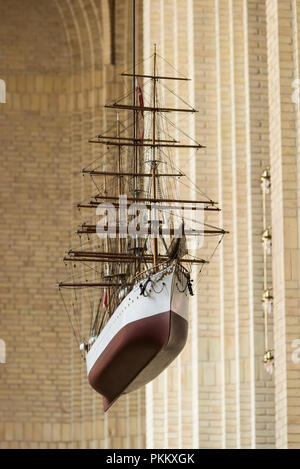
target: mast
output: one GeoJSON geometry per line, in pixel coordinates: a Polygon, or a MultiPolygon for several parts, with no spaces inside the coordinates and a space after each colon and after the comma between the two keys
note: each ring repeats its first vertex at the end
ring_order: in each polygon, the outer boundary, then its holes
{"type": "MultiPolygon", "coordinates": [[[[108,287],[103,294],[107,294],[108,311],[110,315],[110,290],[108,287]]],[[[109,244],[109,240],[108,233],[105,238],[105,247],[107,252],[109,252],[110,245],[109,244]]],[[[106,264],[106,270],[105,275],[108,276],[110,275],[110,266],[108,262],[106,264]]],[[[107,193],[107,189],[106,176],[104,176],[104,189],[106,195],[107,193]]]]}
{"type": "MultiPolygon", "coordinates": [[[[121,148],[119,145],[118,150],[118,171],[119,175],[118,180],[118,193],[119,197],[121,196],[122,192],[122,178],[121,174],[122,170],[121,165],[121,148]]],[[[120,126],[119,113],[117,113],[117,137],[121,138],[120,137],[120,126]]],[[[120,254],[122,250],[122,245],[121,238],[119,235],[118,240],[118,250],[120,254]]]]}
{"type": "MultiPolygon", "coordinates": [[[[155,129],[156,123],[156,113],[155,109],[156,105],[156,43],[154,46],[154,55],[153,78],[153,109],[154,107],[153,114],[153,125],[152,132],[153,130],[152,139],[152,145],[153,143],[152,152],[152,165],[151,169],[152,175],[152,189],[153,197],[155,200],[157,196],[156,191],[156,159],[155,161],[156,151],[155,143],[156,137],[156,133],[155,129]]],[[[153,247],[154,265],[154,269],[157,264],[158,248],[158,241],[157,237],[153,237],[153,247]]],[[[155,212],[155,218],[157,213],[155,212]]]]}
{"type": "MultiPolygon", "coordinates": [[[[136,75],[135,77],[136,67],[135,65],[136,61],[135,38],[135,0],[132,0],[132,21],[133,25],[132,36],[132,41],[133,45],[132,47],[133,53],[132,58],[133,66],[132,87],[133,85],[133,138],[135,142],[136,136],[136,96],[135,98],[136,92],[136,75]]],[[[133,172],[137,174],[137,148],[133,145],[133,172]]],[[[137,197],[137,176],[134,176],[134,193],[133,195],[135,200],[137,197]]],[[[135,250],[138,246],[138,240],[135,236],[134,240],[134,244],[135,250]]]]}

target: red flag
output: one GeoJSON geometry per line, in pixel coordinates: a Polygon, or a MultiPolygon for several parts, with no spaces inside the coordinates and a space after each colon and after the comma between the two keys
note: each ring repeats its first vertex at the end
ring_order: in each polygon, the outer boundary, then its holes
{"type": "MultiPolygon", "coordinates": [[[[142,91],[138,80],[136,80],[136,90],[138,97],[140,106],[143,107],[144,107],[144,103],[142,91]]],[[[141,138],[144,139],[144,124],[142,130],[141,138]]],[[[142,109],[141,112],[142,118],[144,118],[144,113],[142,109]]]]}
{"type": "MultiPolygon", "coordinates": [[[[139,102],[141,107],[144,107],[144,103],[142,91],[138,80],[137,81],[136,89],[139,100],[139,102]]],[[[143,117],[144,113],[142,109],[141,112],[141,113],[143,117]]]]}
{"type": "Polygon", "coordinates": [[[105,288],[104,290],[102,304],[103,309],[107,309],[108,305],[108,298],[107,289],[105,288]]]}

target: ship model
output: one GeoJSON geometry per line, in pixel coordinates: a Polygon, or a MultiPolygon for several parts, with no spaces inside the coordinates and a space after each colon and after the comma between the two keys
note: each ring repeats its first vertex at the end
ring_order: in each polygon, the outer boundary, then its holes
{"type": "Polygon", "coordinates": [[[205,148],[193,139],[183,143],[178,137],[179,131],[170,116],[176,113],[196,113],[195,109],[183,101],[184,105],[169,107],[161,102],[161,88],[168,89],[166,84],[173,80],[183,82],[189,79],[181,75],[173,76],[161,74],[157,64],[158,58],[164,60],[153,48],[150,74],[137,73],[135,65],[131,71],[121,74],[132,81],[132,88],[127,95],[105,106],[106,110],[115,113],[110,130],[90,139],[91,144],[98,144],[104,151],[92,164],[82,170],[84,175],[89,175],[97,190],[95,194],[77,205],[83,217],[93,216],[78,227],[79,244],[77,248],[70,249],[63,260],[71,272],[67,280],[58,284],[78,343],[79,349],[86,363],[88,380],[93,389],[103,396],[105,412],[123,394],[129,393],[145,385],[159,375],[181,352],[187,340],[189,299],[193,292],[192,268],[201,270],[208,261],[195,255],[196,248],[189,249],[189,241],[210,236],[218,236],[218,245],[226,232],[222,229],[203,222],[207,212],[220,212],[219,205],[196,188],[196,192],[202,195],[196,200],[180,199],[180,188],[182,181],[186,179],[185,187],[192,183],[175,164],[174,152],[184,149],[195,151],[205,148]],[[64,298],[65,290],[71,292],[71,299],[68,304],[64,298]],[[88,326],[84,336],[75,330],[84,327],[85,322],[88,326]],[[200,222],[195,215],[201,213],[200,222]],[[84,306],[84,294],[88,304],[84,306]],[[96,217],[101,217],[97,224],[96,217]]]}

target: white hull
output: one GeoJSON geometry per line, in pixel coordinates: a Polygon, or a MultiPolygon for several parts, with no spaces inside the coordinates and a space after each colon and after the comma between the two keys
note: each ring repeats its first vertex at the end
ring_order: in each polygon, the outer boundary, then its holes
{"type": "Polygon", "coordinates": [[[166,312],[171,311],[188,321],[188,298],[189,294],[186,286],[187,282],[186,278],[182,275],[178,277],[173,264],[166,269],[150,276],[153,283],[147,285],[144,295],[141,294],[140,285],[147,283],[145,279],[136,285],[120,304],[96,340],[87,354],[86,358],[87,372],[88,375],[96,362],[116,335],[128,324],[166,312]]]}

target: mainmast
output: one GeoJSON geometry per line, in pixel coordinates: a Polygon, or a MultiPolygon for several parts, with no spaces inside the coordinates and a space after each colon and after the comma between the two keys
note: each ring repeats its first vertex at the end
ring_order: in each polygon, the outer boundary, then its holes
{"type": "MultiPolygon", "coordinates": [[[[156,191],[156,146],[155,148],[156,134],[155,126],[156,122],[156,110],[155,112],[156,104],[156,43],[154,46],[154,55],[153,78],[153,109],[154,107],[153,116],[153,124],[152,145],[153,143],[152,152],[152,166],[151,170],[152,174],[152,189],[153,197],[155,200],[157,196],[156,191]]],[[[158,238],[155,236],[153,239],[153,247],[154,265],[154,269],[157,265],[158,247],[158,238]]],[[[155,218],[155,224],[157,221],[155,218]]],[[[156,216],[156,211],[155,216],[156,216]]]]}
{"type": "MultiPolygon", "coordinates": [[[[103,295],[107,296],[106,297],[107,302],[107,306],[109,314],[110,314],[110,289],[109,286],[106,290],[105,288],[103,295]]],[[[109,280],[111,272],[110,271],[110,265],[108,261],[105,265],[105,275],[109,280]]],[[[105,247],[107,252],[111,251],[110,250],[110,246],[108,234],[107,234],[105,238],[105,247]]],[[[106,176],[104,176],[104,191],[106,195],[107,193],[107,187],[106,176]]]]}
{"type": "MultiPolygon", "coordinates": [[[[133,67],[133,75],[132,79],[133,93],[133,103],[132,101],[133,107],[133,141],[137,140],[136,139],[136,96],[135,98],[136,92],[136,78],[135,74],[136,70],[135,65],[136,61],[135,38],[135,0],[132,0],[132,21],[133,25],[132,32],[133,30],[132,41],[132,47],[133,53],[132,57],[133,67]]],[[[133,172],[136,173],[138,172],[137,167],[137,147],[133,146],[133,172]]],[[[134,199],[136,199],[138,194],[137,180],[137,176],[134,176],[133,193],[134,199]]],[[[135,251],[138,247],[138,240],[136,236],[134,239],[134,245],[135,251]]]]}
{"type": "MultiPolygon", "coordinates": [[[[121,146],[119,146],[118,149],[118,175],[119,173],[118,180],[118,192],[119,198],[122,194],[122,177],[121,172],[122,174],[121,159],[121,146]]],[[[119,113],[117,113],[117,136],[119,139],[120,141],[120,124],[119,113]]],[[[118,236],[118,250],[120,254],[122,251],[122,243],[121,238],[122,237],[118,236]]]]}

